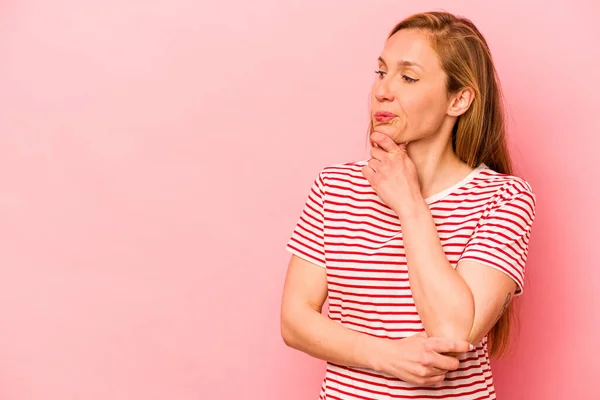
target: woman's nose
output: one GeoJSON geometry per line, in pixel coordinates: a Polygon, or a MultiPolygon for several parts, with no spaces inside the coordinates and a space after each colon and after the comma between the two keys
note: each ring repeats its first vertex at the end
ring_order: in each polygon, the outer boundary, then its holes
{"type": "Polygon", "coordinates": [[[394,96],[392,88],[390,84],[390,81],[387,76],[379,81],[379,85],[375,91],[375,95],[378,101],[382,102],[387,101],[394,101],[394,96]]]}

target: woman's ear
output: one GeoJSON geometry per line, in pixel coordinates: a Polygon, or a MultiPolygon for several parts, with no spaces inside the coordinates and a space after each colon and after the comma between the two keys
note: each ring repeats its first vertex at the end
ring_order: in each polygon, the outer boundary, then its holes
{"type": "Polygon", "coordinates": [[[452,96],[448,111],[448,115],[457,117],[465,113],[469,108],[475,96],[475,93],[473,89],[469,87],[460,90],[452,96]]]}

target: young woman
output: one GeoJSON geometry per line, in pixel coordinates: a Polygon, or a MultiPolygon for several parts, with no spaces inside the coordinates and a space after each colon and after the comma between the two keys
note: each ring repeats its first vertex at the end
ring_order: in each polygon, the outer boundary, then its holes
{"type": "Polygon", "coordinates": [[[394,27],[380,55],[372,91],[370,141],[370,159],[323,167],[314,181],[301,215],[286,248],[292,253],[282,298],[282,335],[287,345],[328,362],[319,399],[496,399],[488,357],[501,354],[508,341],[512,297],[522,293],[530,233],[535,213],[535,196],[528,181],[513,175],[505,141],[505,124],[499,83],[486,40],[471,21],[441,11],[413,15],[394,27]],[[320,314],[325,300],[329,300],[328,317],[320,314]]]}

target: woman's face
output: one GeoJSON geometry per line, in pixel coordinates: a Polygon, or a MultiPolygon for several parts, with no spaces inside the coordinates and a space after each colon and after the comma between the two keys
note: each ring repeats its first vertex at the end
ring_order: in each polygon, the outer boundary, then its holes
{"type": "Polygon", "coordinates": [[[450,103],[446,90],[446,77],[436,53],[430,45],[428,37],[424,33],[414,30],[400,30],[387,40],[378,62],[379,70],[372,87],[371,108],[371,115],[374,131],[383,133],[389,136],[397,143],[417,140],[430,137],[438,132],[442,123],[447,116],[446,112],[450,103]]]}

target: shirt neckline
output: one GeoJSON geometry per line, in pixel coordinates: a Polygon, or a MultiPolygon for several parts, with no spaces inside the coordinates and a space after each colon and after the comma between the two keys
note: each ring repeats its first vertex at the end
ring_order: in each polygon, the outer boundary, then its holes
{"type": "Polygon", "coordinates": [[[424,199],[427,204],[431,204],[445,197],[457,189],[461,187],[471,181],[483,170],[487,168],[486,164],[482,162],[473,170],[466,176],[461,180],[455,184],[449,187],[424,199]]]}

